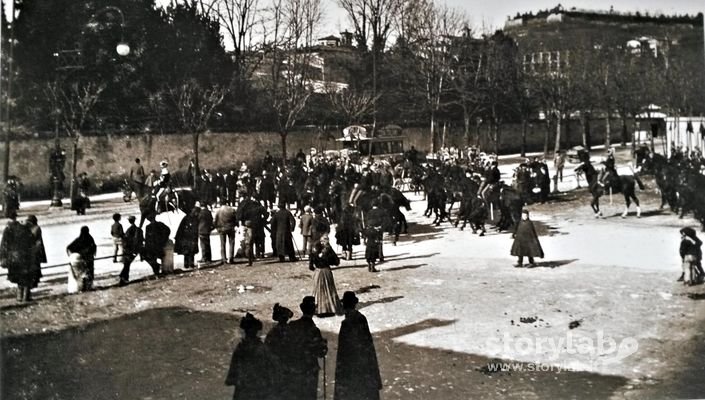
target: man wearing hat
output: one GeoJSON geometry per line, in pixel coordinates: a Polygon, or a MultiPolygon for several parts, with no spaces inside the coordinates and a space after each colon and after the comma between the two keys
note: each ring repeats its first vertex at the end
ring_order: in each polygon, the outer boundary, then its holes
{"type": "Polygon", "coordinates": [[[280,262],[283,262],[288,255],[290,262],[297,261],[294,249],[292,234],[296,226],[296,221],[292,214],[287,208],[285,204],[280,202],[277,210],[272,217],[271,224],[271,234],[274,240],[273,243],[274,255],[278,257],[280,262]]]}
{"type": "Polygon", "coordinates": [[[300,400],[315,400],[317,396],[318,376],[320,369],[318,359],[324,357],[327,353],[327,343],[316,326],[312,318],[316,309],[315,297],[311,296],[305,296],[300,306],[303,316],[289,324],[291,342],[290,347],[294,353],[292,358],[297,361],[291,365],[291,374],[289,378],[290,391],[288,398],[300,400]]]}
{"type": "Polygon", "coordinates": [[[514,241],[511,248],[510,254],[518,258],[517,264],[513,266],[519,268],[523,267],[523,257],[528,257],[529,265],[530,267],[534,267],[534,257],[544,258],[544,253],[541,246],[534,226],[532,222],[529,218],[529,210],[522,210],[522,218],[517,225],[515,232],[513,235],[514,241]]]}
{"type": "Polygon", "coordinates": [[[21,302],[27,301],[31,298],[30,291],[32,283],[35,279],[32,272],[32,235],[30,229],[16,220],[17,216],[16,210],[11,210],[6,213],[9,219],[7,225],[4,229],[0,243],[0,266],[7,270],[7,279],[11,282],[17,284],[17,300],[21,302]]]}
{"type": "Polygon", "coordinates": [[[312,230],[313,219],[312,210],[308,205],[304,207],[304,213],[300,216],[299,226],[301,233],[303,237],[303,244],[302,249],[306,254],[310,254],[312,250],[312,242],[311,238],[312,230]]]}
{"type": "Polygon", "coordinates": [[[135,216],[130,216],[127,218],[129,225],[124,234],[123,249],[123,254],[122,258],[123,264],[123,268],[119,275],[119,286],[123,286],[129,284],[129,276],[131,264],[139,253],[142,251],[143,244],[144,242],[142,230],[134,224],[136,220],[135,216]]]}
{"type": "Polygon", "coordinates": [[[342,301],[346,319],[342,321],[339,333],[335,375],[335,385],[334,400],[372,400],[379,399],[379,391],[382,387],[382,383],[375,348],[366,317],[356,309],[358,299],[353,291],[345,291],[342,301]]]}
{"type": "Polygon", "coordinates": [[[260,198],[263,202],[265,207],[269,209],[273,208],[276,197],[276,192],[274,178],[267,170],[262,171],[262,175],[259,187],[259,192],[260,198]]]}
{"type": "Polygon", "coordinates": [[[160,163],[160,175],[155,184],[158,189],[156,196],[157,201],[155,204],[155,209],[158,213],[159,210],[158,207],[160,202],[164,200],[163,197],[169,186],[170,178],[170,173],[168,169],[168,161],[163,159],[160,163]]]}
{"type": "Polygon", "coordinates": [[[262,323],[248,312],[240,321],[240,327],[244,332],[245,336],[234,350],[225,382],[226,386],[235,386],[233,399],[242,400],[250,400],[271,399],[273,391],[276,387],[276,373],[275,364],[270,352],[258,336],[258,334],[262,329],[262,323]]]}

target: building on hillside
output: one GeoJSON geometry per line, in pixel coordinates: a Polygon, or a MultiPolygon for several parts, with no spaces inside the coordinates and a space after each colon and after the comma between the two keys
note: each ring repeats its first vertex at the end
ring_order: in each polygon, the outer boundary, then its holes
{"type": "MultiPolygon", "coordinates": [[[[352,64],[359,62],[359,56],[352,46],[352,34],[346,31],[341,33],[342,38],[333,35],[319,38],[317,45],[302,49],[298,49],[294,57],[289,56],[282,59],[283,63],[299,60],[307,65],[305,73],[315,93],[325,93],[332,90],[339,91],[347,88],[351,78],[349,70],[352,64]]],[[[271,72],[272,60],[263,53],[254,74],[255,78],[266,78],[271,72]]],[[[281,68],[283,74],[288,68],[281,68]]],[[[302,71],[301,67],[296,70],[302,71]]]]}
{"type": "Polygon", "coordinates": [[[674,60],[683,60],[690,65],[694,73],[703,73],[705,69],[705,51],[703,31],[703,13],[693,16],[678,16],[650,15],[618,13],[613,10],[607,11],[596,11],[572,8],[568,11],[559,6],[551,10],[519,15],[507,21],[504,28],[505,32],[516,40],[519,50],[523,57],[523,69],[558,71],[569,62],[571,50],[579,47],[599,50],[605,47],[623,49],[630,54],[649,54],[655,57],[664,57],[665,67],[674,60]]]}

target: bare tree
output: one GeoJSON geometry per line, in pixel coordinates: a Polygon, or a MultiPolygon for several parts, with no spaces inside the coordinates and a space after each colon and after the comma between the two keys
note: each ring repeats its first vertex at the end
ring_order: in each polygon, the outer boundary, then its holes
{"type": "Polygon", "coordinates": [[[219,85],[213,85],[209,87],[204,87],[194,79],[190,79],[180,85],[168,87],[166,91],[168,97],[175,108],[179,123],[184,131],[192,133],[194,160],[194,166],[193,173],[194,185],[198,180],[196,179],[199,169],[199,142],[200,134],[207,130],[208,124],[215,110],[222,102],[226,94],[227,90],[219,85]]]}
{"type": "Polygon", "coordinates": [[[59,110],[58,114],[63,126],[66,128],[68,135],[72,138],[71,173],[70,190],[71,202],[72,206],[76,188],[77,158],[78,147],[81,136],[81,132],[87,121],[91,117],[94,107],[98,102],[102,93],[105,89],[106,85],[93,82],[74,82],[66,86],[61,85],[58,81],[46,84],[44,91],[51,103],[59,110]]]}
{"type": "Polygon", "coordinates": [[[287,156],[286,141],[288,133],[295,125],[313,92],[312,80],[317,77],[312,66],[315,54],[310,50],[315,41],[314,35],[322,17],[320,0],[275,0],[269,12],[269,18],[265,26],[265,58],[270,64],[267,74],[261,77],[261,82],[269,98],[269,104],[276,117],[276,122],[281,137],[283,161],[287,156]]]}
{"type": "Polygon", "coordinates": [[[385,48],[393,27],[395,21],[407,1],[403,0],[337,0],[338,5],[345,11],[354,30],[353,34],[359,49],[364,50],[371,49],[378,54],[381,53],[385,48]]]}
{"type": "Polygon", "coordinates": [[[213,13],[226,33],[229,40],[233,46],[233,60],[238,74],[241,79],[248,79],[256,67],[258,63],[252,63],[252,58],[248,56],[255,47],[256,27],[261,24],[262,15],[259,3],[259,0],[211,0],[213,4],[211,9],[213,13]]]}
{"type": "Polygon", "coordinates": [[[379,99],[380,95],[374,96],[371,92],[358,90],[350,87],[340,89],[335,84],[326,84],[326,95],[334,111],[344,117],[348,125],[358,123],[366,116],[371,115],[375,102],[379,99]]]}
{"type": "Polygon", "coordinates": [[[425,108],[429,115],[432,146],[432,151],[436,151],[436,135],[437,113],[443,108],[453,103],[451,96],[453,55],[451,49],[453,40],[457,40],[467,23],[463,14],[457,10],[443,6],[438,6],[429,1],[419,1],[415,3],[416,10],[407,12],[406,17],[417,22],[408,25],[415,25],[415,30],[407,32],[406,41],[407,45],[415,55],[414,59],[418,73],[417,85],[411,90],[418,90],[425,95],[425,108]]]}

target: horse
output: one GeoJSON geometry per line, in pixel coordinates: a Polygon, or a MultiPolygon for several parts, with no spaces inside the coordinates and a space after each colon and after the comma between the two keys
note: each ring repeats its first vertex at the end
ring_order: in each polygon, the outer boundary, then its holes
{"type": "Polygon", "coordinates": [[[591,206],[597,218],[601,217],[602,213],[599,207],[599,200],[609,189],[614,193],[622,193],[625,200],[625,208],[621,218],[626,218],[632,199],[636,205],[637,217],[638,219],[641,213],[640,204],[635,192],[635,187],[637,183],[640,189],[644,191],[644,185],[638,176],[634,175],[630,176],[620,175],[616,173],[608,173],[604,178],[604,183],[598,182],[597,176],[592,165],[588,163],[583,165],[592,167],[592,171],[589,171],[589,167],[584,171],[589,184],[590,192],[592,196],[591,206]]]}
{"type": "Polygon", "coordinates": [[[394,245],[398,240],[400,233],[406,233],[408,229],[407,220],[399,208],[404,207],[407,211],[411,210],[410,201],[406,198],[402,192],[395,188],[390,188],[385,190],[373,190],[363,193],[358,199],[355,210],[360,221],[365,221],[364,214],[370,211],[374,202],[378,203],[379,207],[387,211],[387,215],[391,217],[392,224],[385,230],[394,237],[394,245]]]}
{"type": "Polygon", "coordinates": [[[673,212],[678,212],[678,191],[677,189],[680,170],[675,166],[670,164],[665,156],[656,153],[648,156],[643,159],[640,168],[641,173],[647,175],[652,174],[661,194],[661,203],[660,207],[662,210],[667,203],[673,212]]]}
{"type": "Polygon", "coordinates": [[[159,206],[155,207],[157,201],[156,197],[149,194],[140,199],[139,204],[141,215],[139,226],[141,229],[145,220],[162,212],[180,210],[186,213],[190,213],[197,201],[195,194],[189,189],[177,189],[168,191],[165,200],[160,202],[159,206]]]}
{"type": "Polygon", "coordinates": [[[508,230],[516,226],[521,217],[521,211],[525,203],[524,199],[520,192],[501,181],[494,188],[486,193],[485,199],[487,206],[499,211],[500,216],[495,228],[499,231],[508,230]]]}

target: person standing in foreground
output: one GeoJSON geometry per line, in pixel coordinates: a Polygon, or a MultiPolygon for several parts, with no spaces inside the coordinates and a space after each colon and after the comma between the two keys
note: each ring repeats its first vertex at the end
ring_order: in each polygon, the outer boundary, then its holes
{"type": "Polygon", "coordinates": [[[518,257],[518,261],[514,266],[518,268],[523,267],[523,257],[528,257],[529,265],[531,267],[535,266],[534,257],[543,258],[544,254],[533,224],[529,217],[529,210],[522,210],[522,218],[519,222],[513,236],[514,240],[511,250],[511,255],[518,257]]]}
{"type": "Polygon", "coordinates": [[[222,263],[234,264],[235,248],[235,229],[238,225],[237,217],[235,209],[225,203],[218,210],[215,215],[214,224],[220,238],[220,251],[222,263]],[[226,259],[226,250],[229,250],[227,253],[228,257],[226,259]],[[229,246],[229,249],[225,248],[229,246]]]}
{"type": "Polygon", "coordinates": [[[294,352],[293,359],[297,361],[293,364],[289,378],[291,391],[288,398],[299,400],[317,400],[318,377],[320,369],[318,359],[324,357],[327,353],[327,343],[316,326],[312,318],[316,310],[315,298],[307,295],[299,306],[303,314],[301,318],[290,323],[289,326],[291,337],[290,345],[294,352]]]}
{"type": "Polygon", "coordinates": [[[37,287],[41,277],[42,277],[41,268],[41,263],[47,263],[46,251],[44,246],[41,228],[38,225],[37,216],[29,214],[26,219],[25,226],[30,230],[32,242],[32,262],[30,266],[30,270],[31,278],[30,285],[26,292],[24,300],[27,301],[32,301],[30,289],[37,287]]]}
{"type": "Polygon", "coordinates": [[[245,335],[233,352],[230,365],[225,382],[226,386],[235,386],[233,400],[264,400],[273,399],[272,394],[276,386],[274,382],[276,375],[274,364],[268,349],[258,336],[258,332],[262,330],[262,323],[248,312],[240,321],[240,328],[244,331],[245,335]]]}
{"type": "Polygon", "coordinates": [[[122,258],[123,268],[119,276],[119,286],[126,286],[129,282],[129,276],[131,263],[133,262],[137,255],[141,253],[144,242],[143,234],[141,229],[135,225],[136,217],[130,215],[127,219],[129,224],[127,231],[125,232],[122,258]]]}
{"type": "Polygon", "coordinates": [[[276,303],[273,307],[272,318],[277,324],[273,326],[267,334],[264,342],[268,349],[276,365],[276,370],[281,378],[273,392],[277,399],[288,399],[287,395],[291,391],[290,387],[291,383],[287,378],[290,374],[293,364],[297,362],[295,358],[294,350],[290,347],[291,339],[290,328],[288,322],[293,316],[293,311],[276,303]]]}
{"type": "Polygon", "coordinates": [[[341,307],[332,272],[330,267],[339,265],[339,258],[335,252],[331,247],[327,236],[324,236],[321,241],[315,244],[309,260],[309,269],[315,271],[313,277],[314,283],[313,292],[316,302],[316,315],[323,317],[340,314],[341,307]]]}
{"type": "Polygon", "coordinates": [[[16,210],[10,210],[7,214],[9,219],[8,223],[3,232],[2,239],[0,243],[0,264],[3,268],[8,269],[7,279],[11,282],[17,284],[17,300],[20,302],[28,301],[31,297],[29,293],[32,285],[36,278],[32,272],[32,235],[28,227],[16,221],[17,215],[16,210]]]}
{"type": "Polygon", "coordinates": [[[152,268],[154,275],[157,276],[161,274],[161,266],[158,261],[158,259],[163,259],[165,254],[164,249],[169,240],[170,228],[163,223],[156,220],[155,215],[151,215],[147,218],[151,223],[145,227],[145,242],[142,255],[144,259],[152,268]]]}
{"type": "Polygon", "coordinates": [[[278,256],[279,262],[284,262],[286,257],[288,257],[290,262],[298,261],[297,260],[294,247],[292,234],[296,226],[295,218],[287,208],[285,203],[280,202],[278,206],[279,210],[274,213],[271,223],[271,234],[273,237],[274,244],[273,248],[276,256],[278,256]]]}
{"type": "MultiPolygon", "coordinates": [[[[80,230],[80,235],[67,246],[67,252],[71,260],[70,266],[71,268],[70,272],[78,285],[78,291],[89,290],[93,290],[94,270],[94,260],[97,249],[95,242],[87,226],[82,226],[80,230]]],[[[73,292],[72,287],[68,292],[73,292]]]]}
{"type": "Polygon", "coordinates": [[[208,263],[212,262],[211,253],[210,234],[213,229],[213,219],[210,210],[204,205],[200,210],[198,216],[198,233],[201,255],[201,260],[198,262],[208,263]]]}
{"type": "Polygon", "coordinates": [[[183,217],[177,229],[175,236],[175,243],[174,252],[184,256],[184,268],[187,269],[196,267],[194,259],[196,254],[199,252],[198,243],[198,229],[200,208],[195,205],[191,212],[183,217]]]}
{"type": "Polygon", "coordinates": [[[681,240],[679,251],[682,261],[682,267],[683,273],[677,281],[683,281],[685,285],[691,286],[701,280],[703,275],[701,266],[702,252],[701,250],[702,242],[697,236],[694,229],[689,227],[685,227],[680,230],[681,240]]]}
{"type": "Polygon", "coordinates": [[[346,318],[342,321],[339,333],[336,363],[334,400],[378,400],[382,384],[379,367],[373,340],[366,317],[355,309],[359,301],[354,292],[345,291],[342,302],[346,318]]]}

